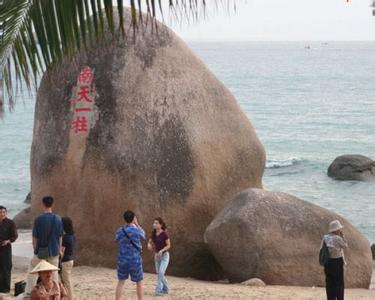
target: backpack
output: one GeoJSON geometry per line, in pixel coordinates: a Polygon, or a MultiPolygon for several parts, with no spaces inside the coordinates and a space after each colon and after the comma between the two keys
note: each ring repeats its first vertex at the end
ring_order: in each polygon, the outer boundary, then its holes
{"type": "Polygon", "coordinates": [[[327,246],[324,240],[323,241],[322,246],[319,253],[319,262],[321,266],[326,266],[324,265],[328,262],[329,256],[329,251],[327,246]]]}

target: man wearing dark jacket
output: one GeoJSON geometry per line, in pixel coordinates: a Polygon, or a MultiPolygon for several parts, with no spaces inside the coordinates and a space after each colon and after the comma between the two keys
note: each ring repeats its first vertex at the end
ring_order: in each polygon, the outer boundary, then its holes
{"type": "Polygon", "coordinates": [[[7,210],[4,206],[0,206],[0,293],[9,293],[10,291],[11,276],[12,262],[12,250],[11,243],[15,241],[18,236],[17,232],[16,227],[13,221],[7,218],[7,210]]]}

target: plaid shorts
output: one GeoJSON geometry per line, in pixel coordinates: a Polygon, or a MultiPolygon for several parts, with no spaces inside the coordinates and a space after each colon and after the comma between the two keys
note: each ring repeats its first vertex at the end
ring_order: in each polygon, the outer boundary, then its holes
{"type": "Polygon", "coordinates": [[[127,280],[129,277],[130,274],[131,281],[135,282],[139,282],[143,280],[144,276],[143,272],[143,268],[142,257],[137,257],[139,258],[135,258],[126,260],[118,261],[117,268],[117,274],[118,280],[127,280]]]}

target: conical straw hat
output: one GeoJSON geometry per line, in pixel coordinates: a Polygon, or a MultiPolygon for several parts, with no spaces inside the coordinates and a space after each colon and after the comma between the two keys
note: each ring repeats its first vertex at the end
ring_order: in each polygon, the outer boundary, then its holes
{"type": "Polygon", "coordinates": [[[60,269],[55,266],[44,260],[40,261],[42,262],[37,263],[39,264],[30,272],[30,274],[34,274],[45,271],[57,271],[60,269]]]}

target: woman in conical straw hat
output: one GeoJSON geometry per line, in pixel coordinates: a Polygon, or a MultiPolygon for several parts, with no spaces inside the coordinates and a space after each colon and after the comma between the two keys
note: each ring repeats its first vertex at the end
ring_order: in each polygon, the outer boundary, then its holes
{"type": "Polygon", "coordinates": [[[63,285],[53,280],[53,273],[60,269],[44,260],[43,260],[29,273],[34,274],[38,274],[40,279],[37,285],[33,289],[30,296],[30,300],[67,300],[67,294],[65,289],[63,285]]]}
{"type": "Polygon", "coordinates": [[[329,223],[328,234],[324,235],[323,241],[326,245],[328,249],[329,257],[327,262],[324,266],[324,270],[326,277],[326,292],[328,300],[344,300],[344,263],[345,265],[344,250],[348,245],[343,232],[344,227],[339,220],[335,220],[329,223]]]}

